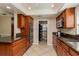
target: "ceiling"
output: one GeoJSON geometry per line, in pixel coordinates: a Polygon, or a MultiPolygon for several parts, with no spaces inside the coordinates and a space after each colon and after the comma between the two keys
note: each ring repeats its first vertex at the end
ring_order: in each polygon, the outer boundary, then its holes
{"type": "Polygon", "coordinates": [[[29,6],[30,7],[32,8],[32,10],[36,10],[49,9],[56,10],[60,9],[63,5],[63,3],[25,3],[21,3],[22,6],[23,4],[24,8],[25,6],[27,10],[29,6]],[[55,6],[53,7],[51,7],[52,4],[55,6]]]}
{"type": "MultiPolygon", "coordinates": [[[[76,6],[79,5],[79,4],[76,3],[76,4],[75,3],[0,3],[0,11],[4,12],[4,13],[9,13],[9,14],[18,13],[18,14],[30,15],[36,18],[53,18],[56,17],[58,13],[58,14],[61,13],[61,11],[63,11],[65,8],[68,8],[68,7],[74,7],[76,6]],[[8,6],[11,7],[11,9],[7,9],[6,6],[8,6]],[[52,4],[54,5],[54,7],[51,7],[52,4]],[[31,7],[31,9],[29,10],[28,7],[31,7]],[[5,11],[5,12],[4,11],[5,11]]],[[[1,12],[0,12],[1,13],[1,12]]]]}
{"type": "Polygon", "coordinates": [[[56,14],[58,10],[59,10],[63,7],[64,3],[20,3],[16,4],[12,4],[17,8],[22,10],[20,11],[24,11],[23,12],[27,14],[25,15],[45,15],[52,14],[56,14]],[[28,9],[28,7],[31,7],[31,10],[28,9]],[[51,5],[54,5],[54,7],[51,7],[51,5]]]}
{"type": "Polygon", "coordinates": [[[13,15],[13,13],[23,13],[18,9],[14,7],[14,6],[9,3],[0,3],[0,15],[5,15],[3,14],[9,15],[13,15]],[[11,7],[11,9],[6,8],[7,6],[11,7]]]}

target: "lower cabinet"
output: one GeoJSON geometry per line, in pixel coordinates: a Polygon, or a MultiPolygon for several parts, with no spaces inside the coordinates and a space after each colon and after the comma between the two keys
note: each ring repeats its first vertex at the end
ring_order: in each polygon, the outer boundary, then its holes
{"type": "Polygon", "coordinates": [[[56,51],[58,56],[79,56],[79,53],[67,44],[58,38],[56,38],[58,37],[54,35],[53,40],[53,47],[54,47],[56,51]]]}
{"type": "Polygon", "coordinates": [[[15,55],[19,56],[23,55],[27,49],[28,49],[30,45],[30,41],[24,38],[24,39],[21,40],[23,41],[17,42],[16,46],[14,43],[14,46],[12,48],[13,53],[12,54],[14,57],[15,55]]]}
{"type": "Polygon", "coordinates": [[[12,43],[0,43],[0,56],[20,56],[24,54],[25,52],[31,45],[30,41],[25,38],[24,38],[22,39],[21,39],[12,43]]]}
{"type": "Polygon", "coordinates": [[[79,56],[79,54],[75,51],[72,49],[70,49],[70,52],[71,56],[79,56]]]}

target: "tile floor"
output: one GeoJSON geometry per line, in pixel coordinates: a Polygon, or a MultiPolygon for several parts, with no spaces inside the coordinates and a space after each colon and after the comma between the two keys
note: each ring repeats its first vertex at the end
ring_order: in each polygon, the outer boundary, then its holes
{"type": "Polygon", "coordinates": [[[52,46],[50,46],[46,45],[46,42],[40,42],[40,44],[38,45],[33,45],[25,52],[24,56],[57,56],[56,52],[55,51],[52,46]]]}

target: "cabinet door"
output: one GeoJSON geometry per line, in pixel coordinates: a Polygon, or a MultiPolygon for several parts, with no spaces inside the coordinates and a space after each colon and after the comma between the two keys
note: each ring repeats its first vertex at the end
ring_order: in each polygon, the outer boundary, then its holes
{"type": "Polygon", "coordinates": [[[57,40],[56,41],[56,46],[57,48],[56,49],[58,56],[61,56],[62,52],[61,54],[62,49],[60,45],[60,43],[59,39],[57,40]]]}
{"type": "Polygon", "coordinates": [[[60,45],[58,48],[59,54],[59,56],[63,56],[63,49],[60,45]]]}
{"type": "Polygon", "coordinates": [[[74,28],[75,26],[75,8],[70,8],[65,10],[67,11],[65,12],[66,14],[66,20],[65,18],[66,21],[65,22],[66,26],[64,27],[69,28],[74,28]]]}
{"type": "Polygon", "coordinates": [[[29,35],[29,23],[30,25],[29,20],[26,16],[25,18],[25,25],[23,29],[21,29],[22,37],[25,37],[25,35],[28,39],[29,35]]]}
{"type": "Polygon", "coordinates": [[[79,56],[79,54],[71,48],[70,47],[70,52],[71,56],[79,56]]]}
{"type": "MultiPolygon", "coordinates": [[[[6,56],[7,51],[6,50],[6,44],[0,44],[0,56],[6,56]]],[[[9,47],[8,46],[8,48],[9,48],[9,47]]],[[[9,55],[9,54],[8,53],[8,55],[9,55]]]]}
{"type": "Polygon", "coordinates": [[[18,16],[18,28],[24,28],[25,24],[25,16],[21,14],[16,15],[18,16]]]}
{"type": "Polygon", "coordinates": [[[53,46],[55,47],[56,46],[56,42],[57,38],[54,34],[53,39],[53,46]]]}
{"type": "Polygon", "coordinates": [[[26,16],[25,23],[26,21],[25,26],[25,30],[26,28],[25,32],[27,36],[27,39],[30,39],[30,24],[32,21],[31,17],[30,16],[26,16]]]}
{"type": "Polygon", "coordinates": [[[20,41],[16,42],[12,45],[12,53],[15,57],[16,54],[16,56],[21,55],[23,55],[26,50],[27,50],[30,45],[29,40],[28,40],[25,38],[21,39],[20,41]],[[15,46],[15,44],[16,44],[16,45],[15,46]]]}

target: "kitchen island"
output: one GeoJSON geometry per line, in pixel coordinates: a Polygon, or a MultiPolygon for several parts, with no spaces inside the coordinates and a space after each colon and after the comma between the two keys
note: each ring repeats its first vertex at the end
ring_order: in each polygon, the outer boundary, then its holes
{"type": "Polygon", "coordinates": [[[26,50],[31,46],[31,42],[27,39],[25,38],[21,38],[17,40],[10,42],[12,41],[8,41],[2,42],[1,40],[0,45],[0,56],[19,56],[23,55],[26,50]]]}

